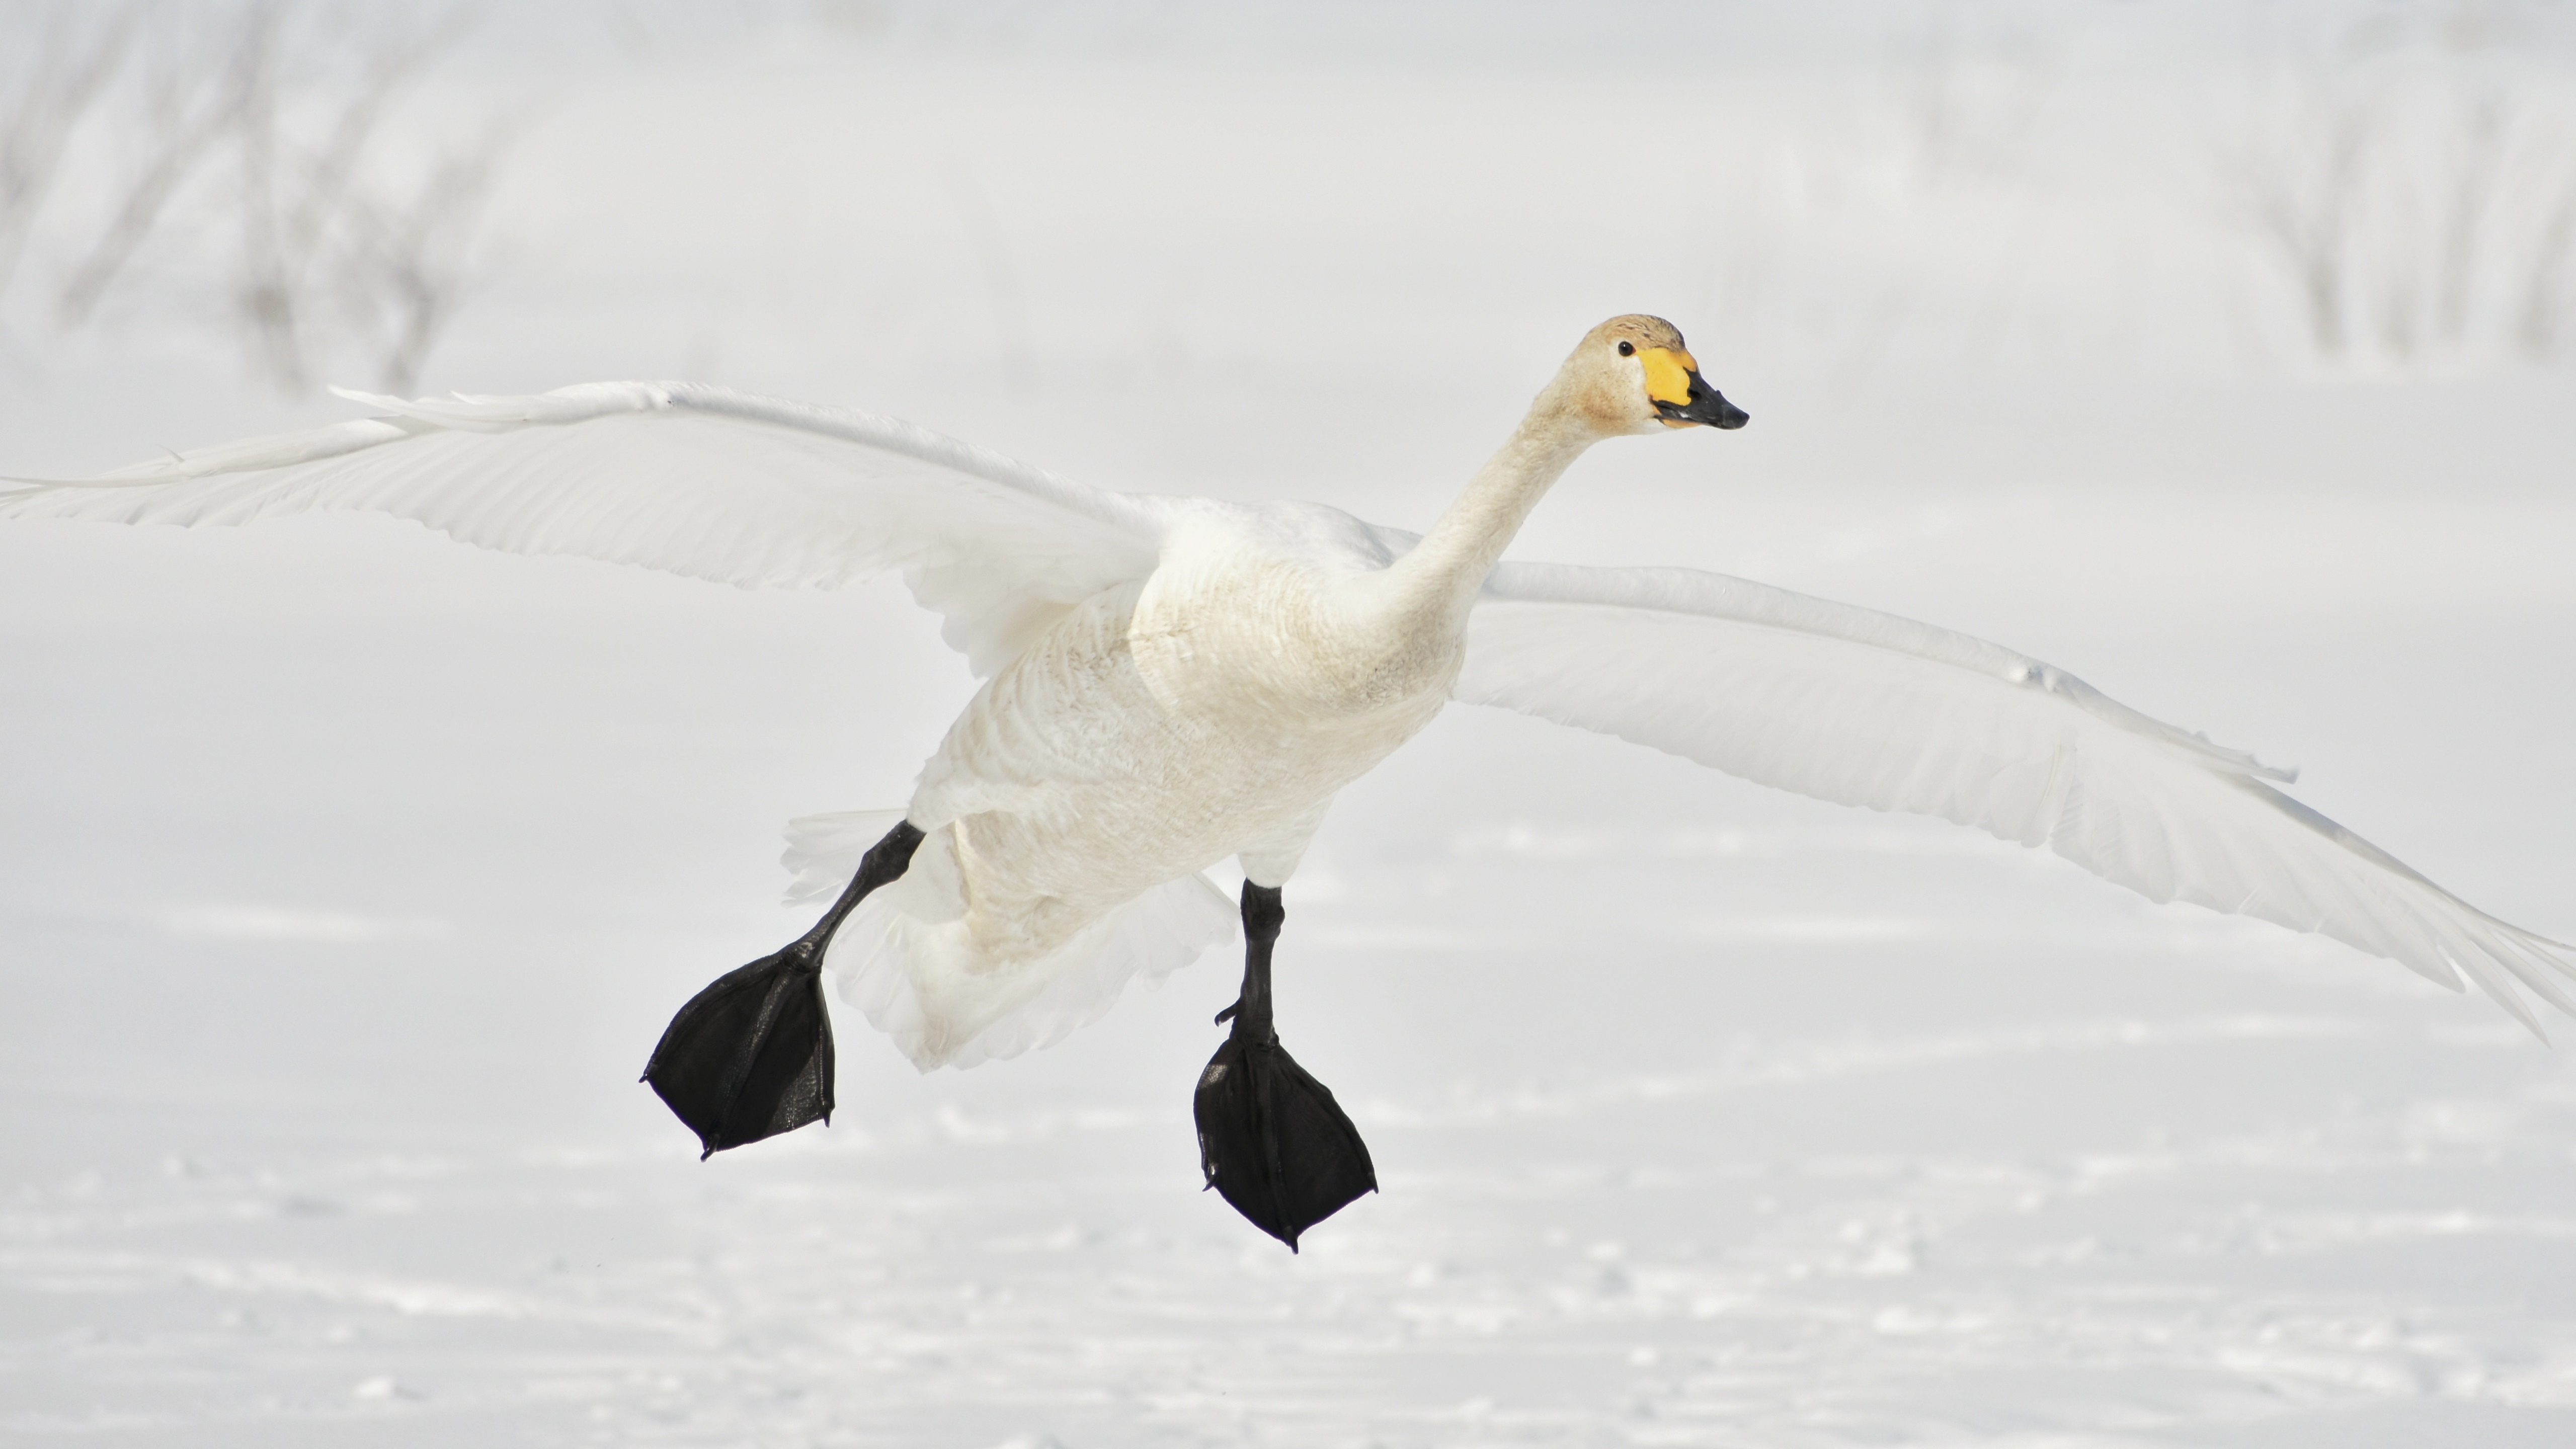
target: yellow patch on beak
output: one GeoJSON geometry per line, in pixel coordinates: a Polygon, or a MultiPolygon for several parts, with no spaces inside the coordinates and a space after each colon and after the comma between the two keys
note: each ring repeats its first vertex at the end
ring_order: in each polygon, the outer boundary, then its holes
{"type": "Polygon", "coordinates": [[[1643,365],[1648,395],[1653,401],[1686,407],[1691,400],[1690,376],[1696,369],[1695,360],[1685,351],[1661,348],[1642,348],[1638,355],[1643,365]]]}

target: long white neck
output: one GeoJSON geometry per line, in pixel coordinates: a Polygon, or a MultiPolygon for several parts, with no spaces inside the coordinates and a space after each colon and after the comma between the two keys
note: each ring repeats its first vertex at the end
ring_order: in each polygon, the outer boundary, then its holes
{"type": "Polygon", "coordinates": [[[1425,613],[1460,626],[1478,590],[1538,501],[1598,435],[1585,423],[1550,405],[1551,398],[1544,396],[1501,448],[1484,465],[1416,547],[1387,570],[1387,581],[1406,613],[1425,613]]]}

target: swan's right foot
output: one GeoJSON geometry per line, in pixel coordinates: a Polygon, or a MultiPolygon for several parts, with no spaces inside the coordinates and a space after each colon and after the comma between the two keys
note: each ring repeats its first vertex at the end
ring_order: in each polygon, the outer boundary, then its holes
{"type": "Polygon", "coordinates": [[[694,996],[672,1017],[642,1077],[702,1143],[702,1157],[828,1119],[834,1107],[835,1049],[820,981],[820,952],[799,943],[723,975],[694,996]]]}
{"type": "Polygon", "coordinates": [[[907,821],[899,823],[867,853],[854,879],[814,929],[781,951],[729,972],[699,992],[675,1014],[648,1062],[643,1078],[702,1142],[702,1157],[824,1120],[834,1108],[835,1047],[819,978],[824,952],[842,919],[873,890],[902,876],[924,835],[907,821]]]}
{"type": "Polygon", "coordinates": [[[1285,917],[1278,890],[1245,883],[1242,909],[1247,942],[1246,973],[1242,996],[1216,1019],[1235,1022],[1232,1033],[1203,1070],[1193,1106],[1206,1181],[1249,1221],[1296,1250],[1301,1233],[1368,1192],[1377,1190],[1372,1161],[1360,1136],[1327,1088],[1300,1067],[1280,1044],[1272,1024],[1269,959],[1285,917]]]}

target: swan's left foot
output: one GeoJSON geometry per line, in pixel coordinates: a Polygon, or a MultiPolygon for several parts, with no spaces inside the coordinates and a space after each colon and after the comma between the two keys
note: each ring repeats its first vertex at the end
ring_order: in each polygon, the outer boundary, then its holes
{"type": "Polygon", "coordinates": [[[842,919],[873,890],[902,876],[923,835],[903,821],[869,851],[853,881],[812,931],[782,950],[728,973],[700,991],[675,1014],[648,1062],[643,1078],[702,1142],[702,1157],[828,1119],[834,1107],[835,1046],[819,977],[824,951],[842,919]]]}
{"type": "Polygon", "coordinates": [[[1368,1192],[1377,1190],[1372,1161],[1356,1128],[1323,1085],[1300,1067],[1280,1044],[1274,1030],[1270,996],[1270,957],[1285,916],[1278,890],[1245,883],[1242,910],[1248,947],[1242,997],[1216,1019],[1234,1021],[1233,1032],[1201,1073],[1193,1105],[1206,1182],[1249,1221],[1296,1250],[1301,1233],[1368,1192]]]}

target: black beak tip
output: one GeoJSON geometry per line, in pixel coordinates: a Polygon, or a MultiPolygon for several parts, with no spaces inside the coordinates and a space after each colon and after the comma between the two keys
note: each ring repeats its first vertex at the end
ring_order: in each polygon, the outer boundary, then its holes
{"type": "Polygon", "coordinates": [[[1742,428],[1749,420],[1749,414],[1703,382],[1695,372],[1690,377],[1688,402],[1677,404],[1659,401],[1658,408],[1668,422],[1705,425],[1728,431],[1742,428]]]}

